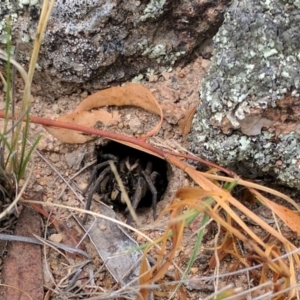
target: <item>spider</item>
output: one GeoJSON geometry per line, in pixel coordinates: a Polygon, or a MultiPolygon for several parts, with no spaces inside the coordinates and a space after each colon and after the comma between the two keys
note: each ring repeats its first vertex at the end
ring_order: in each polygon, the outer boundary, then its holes
{"type": "MultiPolygon", "coordinates": [[[[115,142],[111,142],[101,148],[96,147],[97,159],[97,164],[93,170],[87,186],[83,192],[83,195],[88,194],[86,209],[90,209],[91,204],[94,193],[99,193],[103,202],[110,204],[114,204],[118,207],[123,208],[128,215],[127,220],[128,225],[132,221],[132,217],[128,210],[120,188],[110,167],[109,160],[113,161],[116,167],[132,205],[134,210],[141,206],[146,206],[151,199],[153,214],[153,219],[156,219],[156,208],[157,204],[165,190],[167,183],[167,164],[163,160],[140,151],[115,142]]],[[[84,224],[87,219],[87,215],[85,215],[83,221],[84,224]]]]}

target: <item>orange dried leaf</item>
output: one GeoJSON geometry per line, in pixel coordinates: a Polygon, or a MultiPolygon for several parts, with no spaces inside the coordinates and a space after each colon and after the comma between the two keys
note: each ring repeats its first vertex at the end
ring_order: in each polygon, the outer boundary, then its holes
{"type": "MultiPolygon", "coordinates": [[[[144,139],[158,132],[161,126],[163,119],[162,109],[155,98],[148,89],[147,89],[140,84],[134,83],[130,83],[121,87],[112,87],[95,93],[89,96],[78,105],[74,112],[60,118],[57,120],[79,125],[83,125],[89,127],[94,127],[98,121],[107,126],[118,117],[111,114],[104,110],[100,111],[93,110],[101,107],[110,106],[136,106],[145,109],[145,110],[160,116],[160,121],[155,127],[143,136],[144,139]]],[[[60,140],[67,143],[84,143],[95,138],[94,137],[75,131],[65,129],[50,127],[46,127],[47,131],[60,140]]]]}
{"type": "Polygon", "coordinates": [[[142,85],[137,83],[129,83],[121,87],[112,87],[95,93],[89,96],[80,103],[74,111],[90,110],[94,108],[99,108],[99,107],[116,105],[117,106],[125,106],[127,105],[140,107],[148,111],[156,114],[161,115],[161,109],[158,103],[152,93],[142,85]]]}
{"type": "MultiPolygon", "coordinates": [[[[99,121],[99,123],[104,126],[109,126],[114,121],[118,120],[119,116],[117,112],[110,113],[102,108],[101,110],[89,111],[75,111],[61,117],[56,120],[60,121],[80,125],[88,127],[95,127],[99,121]]],[[[84,143],[94,139],[94,136],[84,134],[80,132],[56,127],[45,127],[47,131],[58,139],[63,142],[70,143],[84,143]]]]}
{"type": "MultiPolygon", "coordinates": [[[[228,254],[231,251],[233,251],[233,237],[230,237],[222,243],[220,248],[217,251],[218,261],[222,261],[228,254]]],[[[217,263],[216,261],[216,257],[215,255],[211,257],[209,261],[209,267],[210,269],[214,269],[215,268],[217,263]]]]}

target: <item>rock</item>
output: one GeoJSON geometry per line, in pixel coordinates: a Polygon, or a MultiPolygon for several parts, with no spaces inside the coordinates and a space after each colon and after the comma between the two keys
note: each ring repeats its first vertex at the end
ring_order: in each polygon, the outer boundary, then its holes
{"type": "Polygon", "coordinates": [[[234,0],[225,16],[225,20],[214,39],[214,53],[210,69],[202,82],[201,93],[202,104],[198,108],[193,124],[193,130],[191,136],[193,151],[205,158],[231,168],[243,176],[248,178],[269,175],[273,176],[282,183],[291,187],[300,187],[300,153],[299,148],[300,134],[300,73],[300,1],[268,0],[238,1],[234,0]]]}
{"type": "MultiPolygon", "coordinates": [[[[83,87],[87,90],[100,89],[113,83],[124,82],[141,73],[154,73],[163,72],[180,60],[191,60],[195,51],[200,51],[202,44],[213,36],[223,21],[223,13],[230,0],[196,0],[186,1],[160,0],[141,1],[137,0],[126,1],[116,0],[89,0],[85,1],[63,0],[57,0],[50,19],[44,39],[39,58],[37,71],[35,75],[35,82],[42,87],[41,93],[50,97],[72,92],[77,88],[83,87]]],[[[40,6],[40,1],[24,1],[2,1],[0,5],[0,42],[5,43],[8,38],[5,32],[5,20],[8,15],[12,19],[13,43],[18,42],[19,53],[17,59],[22,62],[28,60],[31,42],[35,36],[40,6]]]]}
{"type": "Polygon", "coordinates": [[[76,150],[70,153],[66,153],[65,156],[66,161],[69,168],[74,168],[75,170],[79,170],[84,158],[85,155],[86,154],[78,150],[76,150]]]}

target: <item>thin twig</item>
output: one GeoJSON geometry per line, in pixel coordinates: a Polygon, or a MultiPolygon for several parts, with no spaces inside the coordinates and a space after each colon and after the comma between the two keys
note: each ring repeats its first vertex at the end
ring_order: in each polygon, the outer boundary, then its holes
{"type": "Polygon", "coordinates": [[[72,247],[60,243],[52,242],[54,241],[45,240],[42,238],[34,238],[26,236],[22,236],[12,235],[0,233],[0,240],[19,242],[31,243],[34,244],[44,246],[42,245],[48,244],[70,253],[75,253],[80,254],[84,256],[89,259],[90,259],[89,255],[84,251],[80,249],[72,247]]]}

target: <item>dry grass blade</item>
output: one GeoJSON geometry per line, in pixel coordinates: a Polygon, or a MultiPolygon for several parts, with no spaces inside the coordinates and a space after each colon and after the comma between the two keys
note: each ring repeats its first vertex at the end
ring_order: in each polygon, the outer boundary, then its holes
{"type": "MultiPolygon", "coordinates": [[[[44,0],[39,20],[36,36],[34,43],[33,51],[31,56],[28,74],[29,80],[29,85],[26,85],[25,91],[30,92],[31,84],[36,66],[37,61],[44,33],[52,10],[55,3],[55,0],[44,0]]],[[[26,92],[23,96],[25,97],[26,92]]]]}
{"type": "MultiPolygon", "coordinates": [[[[143,258],[140,282],[142,284],[151,284],[156,282],[160,280],[164,277],[167,272],[170,265],[173,264],[173,261],[176,255],[176,251],[180,246],[182,242],[184,226],[186,221],[182,220],[177,222],[170,222],[167,227],[165,231],[161,237],[155,241],[155,244],[160,244],[161,247],[157,254],[157,259],[156,263],[152,268],[147,270],[145,263],[146,256],[152,245],[149,245],[144,252],[144,256],[143,258]],[[170,237],[171,237],[172,244],[171,249],[167,249],[167,245],[170,237]]],[[[174,219],[174,218],[182,213],[182,208],[175,208],[170,212],[170,220],[174,219]]],[[[149,290],[145,289],[141,289],[140,292],[143,298],[136,297],[138,299],[147,299],[149,290]]]]}
{"type": "Polygon", "coordinates": [[[115,165],[114,165],[113,161],[109,161],[110,167],[122,192],[122,196],[126,203],[128,209],[132,217],[139,226],[139,221],[137,216],[133,208],[130,200],[128,195],[126,191],[123,183],[117,170],[115,165]]]}
{"type": "Polygon", "coordinates": [[[297,232],[298,236],[300,236],[300,218],[299,214],[296,213],[283,206],[278,204],[271,201],[265,197],[260,193],[252,189],[252,193],[255,195],[268,207],[282,220],[283,220],[286,225],[290,227],[293,231],[297,232]]]}
{"type": "Polygon", "coordinates": [[[244,186],[250,189],[255,189],[263,191],[283,199],[289,203],[293,206],[300,212],[300,205],[288,196],[280,192],[262,185],[260,185],[250,181],[246,181],[239,178],[234,178],[226,177],[218,175],[206,173],[201,172],[201,176],[202,176],[208,179],[213,180],[228,182],[235,182],[236,184],[244,186]]]}
{"type": "Polygon", "coordinates": [[[28,184],[34,168],[33,169],[34,165],[33,164],[30,170],[29,176],[27,178],[25,183],[20,191],[13,201],[4,211],[0,213],[0,220],[6,216],[13,208],[18,202],[21,198],[23,192],[24,193],[25,190],[28,184]]]}
{"type": "MultiPolygon", "coordinates": [[[[254,252],[253,259],[259,262],[264,262],[260,278],[261,283],[266,281],[271,275],[276,283],[280,278],[283,279],[283,283],[275,285],[277,290],[283,290],[291,283],[296,282],[295,265],[299,266],[299,255],[296,253],[289,257],[289,263],[280,258],[281,254],[280,247],[284,247],[287,252],[296,249],[296,247],[272,227],[257,216],[238,201],[227,191],[223,190],[218,184],[209,180],[198,171],[172,156],[167,156],[168,161],[185,171],[200,187],[198,188],[187,188],[178,190],[175,197],[181,199],[180,203],[174,200],[165,210],[164,213],[170,212],[170,224],[183,224],[179,217],[180,213],[184,208],[190,209],[195,209],[208,215],[216,221],[225,231],[225,239],[219,249],[219,255],[218,259],[222,259],[225,255],[230,254],[236,257],[241,263],[244,259],[235,246],[236,239],[240,240],[249,249],[254,252]],[[278,246],[263,240],[252,231],[236,213],[231,207],[233,207],[253,220],[267,232],[277,240],[278,246]],[[226,220],[218,213],[221,209],[226,212],[227,218],[226,220]],[[213,206],[204,200],[209,199],[214,200],[215,206],[213,206]],[[224,253],[220,252],[223,248],[224,253]],[[232,235],[234,238],[228,237],[232,235]]],[[[290,299],[297,294],[297,290],[291,289],[287,299],[290,299]]],[[[157,272],[150,280],[157,280],[163,273],[157,272]]],[[[166,239],[162,239],[162,249],[164,249],[164,243],[166,243],[166,239]]],[[[169,229],[176,231],[176,226],[169,229]]],[[[174,240],[173,247],[177,244],[174,240]]],[[[182,236],[181,231],[178,236],[182,236]]],[[[250,265],[247,262],[245,266],[250,265]]]]}

